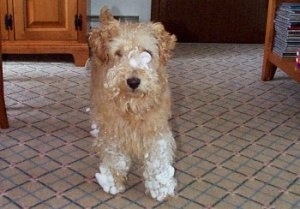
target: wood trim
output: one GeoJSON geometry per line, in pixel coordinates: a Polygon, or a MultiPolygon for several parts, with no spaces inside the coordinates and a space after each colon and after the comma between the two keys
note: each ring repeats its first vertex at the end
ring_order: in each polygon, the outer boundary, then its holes
{"type": "MultiPolygon", "coordinates": [[[[14,38],[14,32],[9,30],[6,30],[4,24],[4,19],[6,14],[11,15],[13,15],[13,5],[12,1],[4,0],[0,0],[0,6],[1,4],[0,13],[0,20],[2,25],[1,26],[1,32],[3,36],[1,36],[1,40],[13,40],[14,38]]],[[[14,24],[13,26],[13,31],[14,29],[14,24]]]]}
{"type": "Polygon", "coordinates": [[[20,41],[7,41],[9,42],[4,41],[3,44],[3,53],[10,54],[72,54],[76,66],[85,66],[87,59],[88,61],[89,54],[89,50],[88,46],[86,42],[80,43],[76,41],[20,41]]]}
{"type": "Polygon", "coordinates": [[[90,8],[89,3],[90,5],[90,1],[88,0],[78,0],[78,14],[81,14],[82,16],[82,31],[78,31],[78,42],[83,43],[87,43],[87,40],[88,36],[87,36],[89,28],[87,17],[87,9],[90,8]]]}
{"type": "MultiPolygon", "coordinates": [[[[8,13],[12,15],[13,17],[13,21],[15,17],[14,18],[13,3],[12,1],[7,1],[7,3],[8,13]]],[[[14,40],[15,37],[14,36],[15,25],[13,23],[13,31],[9,31],[8,34],[8,39],[10,40],[14,40]]]]}
{"type": "MultiPolygon", "coordinates": [[[[0,0],[0,22],[3,23],[2,20],[3,22],[5,18],[5,16],[8,12],[7,9],[7,1],[5,0],[0,0]]],[[[9,35],[7,30],[5,29],[5,25],[3,24],[0,26],[1,34],[0,33],[1,37],[1,41],[3,39],[7,40],[8,39],[8,35],[9,35]]]]}

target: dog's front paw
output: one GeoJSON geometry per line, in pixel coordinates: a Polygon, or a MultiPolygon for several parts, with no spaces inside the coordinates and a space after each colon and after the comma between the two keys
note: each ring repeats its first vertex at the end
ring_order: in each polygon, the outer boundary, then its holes
{"type": "Polygon", "coordinates": [[[174,196],[175,186],[176,188],[177,183],[174,177],[173,178],[174,174],[175,171],[173,167],[169,165],[169,167],[159,174],[158,174],[154,176],[146,177],[145,186],[149,191],[152,197],[153,198],[159,200],[157,201],[162,201],[168,196],[174,196]]]}
{"type": "Polygon", "coordinates": [[[103,166],[100,166],[100,173],[96,173],[95,176],[99,185],[103,188],[104,191],[113,195],[117,194],[118,193],[122,192],[126,189],[125,188],[124,186],[117,186],[113,177],[113,176],[107,167],[103,166]]]}

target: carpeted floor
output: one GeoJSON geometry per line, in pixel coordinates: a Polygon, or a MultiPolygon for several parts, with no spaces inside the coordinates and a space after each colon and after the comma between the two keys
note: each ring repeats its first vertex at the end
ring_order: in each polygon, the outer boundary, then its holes
{"type": "Polygon", "coordinates": [[[260,81],[263,45],[215,44],[179,44],[168,66],[173,98],[173,116],[171,122],[178,146],[175,165],[178,184],[176,197],[163,202],[154,201],[144,193],[141,169],[133,169],[128,176],[127,190],[122,194],[112,196],[104,193],[94,179],[94,175],[98,168],[99,160],[91,151],[92,138],[89,134],[89,117],[86,109],[89,105],[89,73],[83,68],[75,67],[69,57],[28,56],[7,56],[4,62],[4,70],[6,102],[10,126],[8,130],[0,130],[0,209],[29,208],[41,209],[50,208],[90,208],[137,209],[146,208],[177,209],[181,208],[192,209],[206,208],[223,209],[274,209],[296,209],[300,207],[300,86],[279,70],[275,76],[275,80],[268,82],[260,81]]]}

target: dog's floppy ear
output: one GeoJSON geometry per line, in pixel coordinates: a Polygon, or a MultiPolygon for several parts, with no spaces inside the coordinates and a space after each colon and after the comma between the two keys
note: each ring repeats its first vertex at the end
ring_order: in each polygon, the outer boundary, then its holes
{"type": "Polygon", "coordinates": [[[107,7],[103,7],[100,11],[100,14],[99,18],[100,22],[100,27],[93,30],[90,34],[89,39],[89,43],[92,53],[98,57],[102,62],[106,62],[109,60],[108,45],[109,43],[112,39],[114,37],[118,34],[119,22],[115,20],[107,7]]]}
{"type": "Polygon", "coordinates": [[[101,24],[105,25],[110,23],[116,21],[110,11],[107,6],[105,6],[101,8],[100,13],[99,20],[101,24]]]}
{"type": "Polygon", "coordinates": [[[164,64],[167,62],[170,56],[170,51],[175,48],[176,40],[177,40],[175,35],[172,35],[168,32],[167,32],[162,24],[163,23],[158,22],[152,24],[152,28],[154,32],[156,39],[157,37],[161,62],[164,64]]]}

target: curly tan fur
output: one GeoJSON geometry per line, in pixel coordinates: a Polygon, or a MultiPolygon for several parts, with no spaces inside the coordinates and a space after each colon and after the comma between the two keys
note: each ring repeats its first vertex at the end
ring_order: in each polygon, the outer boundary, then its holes
{"type": "Polygon", "coordinates": [[[91,118],[101,130],[94,145],[95,149],[100,155],[102,160],[108,167],[114,178],[117,188],[121,188],[131,163],[131,159],[137,159],[144,163],[146,156],[155,154],[158,144],[155,142],[163,139],[168,140],[167,147],[170,150],[167,159],[168,164],[172,164],[175,145],[168,122],[171,113],[170,108],[171,103],[170,92],[168,85],[168,77],[166,71],[165,66],[170,56],[170,52],[175,46],[176,38],[165,30],[161,23],[121,23],[114,19],[107,8],[103,8],[100,15],[101,27],[93,30],[89,39],[89,43],[92,51],[91,65],[92,69],[91,74],[90,92],[91,96],[91,118]],[[132,53],[138,55],[144,51],[152,56],[149,65],[149,69],[141,69],[131,65],[129,59],[132,53]],[[141,82],[137,89],[130,88],[126,82],[131,77],[139,78],[141,82]],[[120,155],[124,158],[127,166],[120,168],[116,165],[119,159],[120,155]]]}

